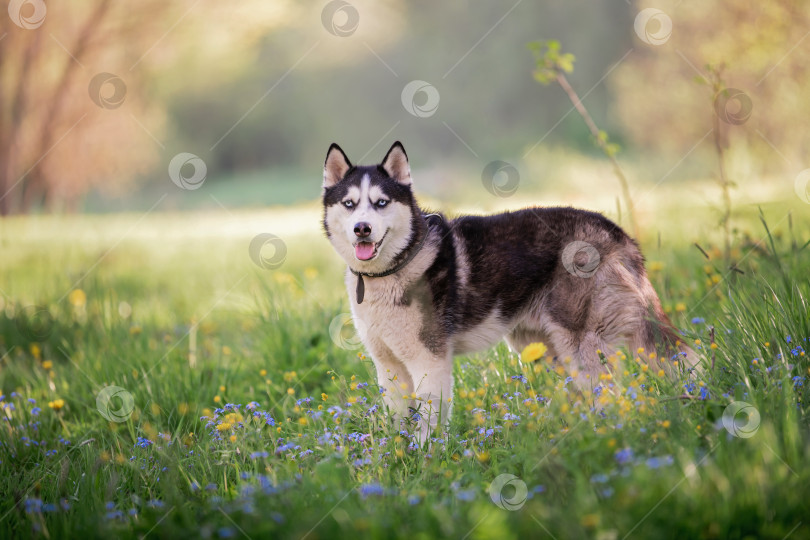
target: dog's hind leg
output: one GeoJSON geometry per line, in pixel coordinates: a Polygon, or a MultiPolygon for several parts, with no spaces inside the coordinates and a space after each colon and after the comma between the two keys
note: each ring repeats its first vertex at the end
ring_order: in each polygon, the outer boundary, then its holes
{"type": "Polygon", "coordinates": [[[599,369],[590,369],[594,366],[583,360],[596,355],[595,351],[602,346],[606,349],[607,345],[590,338],[584,346],[575,333],[565,328],[545,314],[530,319],[526,319],[509,333],[505,340],[513,351],[519,354],[528,344],[536,342],[543,342],[548,348],[546,356],[565,366],[570,371],[577,370],[577,384],[583,388],[589,388],[591,380],[598,380],[599,369]],[[595,354],[588,354],[589,350],[595,354]]]}
{"type": "Polygon", "coordinates": [[[600,376],[605,370],[605,366],[609,358],[613,355],[615,351],[611,345],[606,341],[595,331],[589,331],[580,337],[576,360],[577,378],[577,384],[582,388],[592,388],[598,385],[600,376]]]}
{"type": "Polygon", "coordinates": [[[663,355],[658,357],[656,364],[668,372],[702,371],[699,357],[691,348],[687,346],[663,310],[659,299],[647,277],[643,276],[639,285],[640,293],[646,303],[646,314],[641,323],[637,333],[631,340],[634,348],[644,348],[646,353],[658,351],[663,355]]]}

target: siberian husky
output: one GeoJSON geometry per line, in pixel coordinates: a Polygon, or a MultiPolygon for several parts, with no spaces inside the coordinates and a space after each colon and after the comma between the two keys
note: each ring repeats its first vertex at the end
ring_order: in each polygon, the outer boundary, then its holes
{"type": "Polygon", "coordinates": [[[389,412],[401,418],[416,408],[423,443],[440,421],[448,420],[453,388],[453,355],[487,349],[503,338],[515,352],[533,342],[544,342],[553,358],[570,359],[566,367],[577,372],[576,383],[581,389],[594,387],[605,368],[604,359],[620,347],[639,348],[692,358],[693,353],[678,341],[678,335],[662,309],[658,297],[646,275],[643,257],[635,241],[614,223],[597,213],[565,207],[531,208],[489,216],[464,216],[451,219],[421,210],[414,197],[409,162],[402,143],[394,143],[378,166],[354,166],[336,143],[330,146],[325,160],[323,180],[324,230],[331,244],[348,265],[345,276],[355,328],[373,361],[389,412]]]}

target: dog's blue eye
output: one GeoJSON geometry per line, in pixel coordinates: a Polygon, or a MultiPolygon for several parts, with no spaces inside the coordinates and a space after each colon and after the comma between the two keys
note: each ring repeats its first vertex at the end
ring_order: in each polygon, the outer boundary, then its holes
{"type": "Polygon", "coordinates": [[[388,203],[389,201],[382,199],[381,199],[376,203],[378,207],[385,207],[388,203]]]}
{"type": "Polygon", "coordinates": [[[346,208],[352,208],[354,205],[353,201],[349,200],[347,200],[342,203],[346,208]]]}

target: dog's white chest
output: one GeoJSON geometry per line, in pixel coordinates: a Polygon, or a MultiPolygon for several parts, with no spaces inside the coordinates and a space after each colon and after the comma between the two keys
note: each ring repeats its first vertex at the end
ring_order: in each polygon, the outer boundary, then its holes
{"type": "Polygon", "coordinates": [[[365,298],[359,305],[356,301],[356,277],[350,274],[347,278],[346,283],[350,297],[355,326],[361,339],[366,343],[371,340],[383,344],[395,353],[410,356],[417,350],[421,349],[419,337],[424,322],[419,301],[402,302],[402,292],[395,287],[384,286],[374,278],[365,280],[365,298]]]}

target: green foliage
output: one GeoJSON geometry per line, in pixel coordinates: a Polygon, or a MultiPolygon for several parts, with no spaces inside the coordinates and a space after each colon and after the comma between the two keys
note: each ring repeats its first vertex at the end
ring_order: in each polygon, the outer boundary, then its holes
{"type": "Polygon", "coordinates": [[[595,144],[600,147],[602,147],[605,153],[609,157],[613,157],[618,154],[621,149],[620,145],[616,143],[610,142],[608,134],[604,131],[600,130],[598,140],[595,144]]]}
{"type": "Polygon", "coordinates": [[[536,62],[536,69],[534,72],[534,78],[542,84],[546,85],[556,80],[557,76],[559,72],[570,73],[573,71],[573,64],[575,60],[575,56],[570,53],[561,53],[559,41],[555,40],[540,41],[532,42],[526,45],[533,52],[536,62]]]}
{"type": "MultiPolygon", "coordinates": [[[[370,360],[335,345],[329,329],[334,316],[347,311],[341,265],[323,238],[290,239],[288,258],[278,271],[261,271],[247,259],[247,239],[126,241],[102,258],[109,248],[66,241],[114,226],[113,218],[83,217],[37,229],[44,235],[33,239],[27,221],[8,222],[0,273],[3,292],[0,322],[0,410],[6,419],[0,430],[0,537],[114,537],[235,536],[296,538],[367,537],[371,538],[530,537],[549,531],[557,538],[784,537],[810,513],[806,492],[810,446],[806,349],[810,323],[806,269],[810,263],[806,227],[788,238],[783,223],[771,223],[766,238],[743,240],[737,280],[723,273],[719,249],[701,241],[704,251],[645,248],[650,276],[669,314],[706,364],[701,375],[662,378],[647,353],[627,352],[628,361],[605,358],[611,373],[599,393],[576,394],[566,382],[564,364],[522,363],[503,344],[481,355],[456,359],[454,413],[449,431],[427,451],[413,446],[404,428],[386,423],[370,360]],[[731,437],[722,425],[723,412],[732,399],[752,403],[761,415],[761,426],[751,439],[731,437]],[[134,396],[134,413],[122,423],[107,422],[97,410],[96,396],[107,383],[123,387],[134,396]],[[493,505],[488,492],[491,481],[505,473],[516,475],[529,491],[523,508],[512,512],[493,505]],[[47,307],[54,323],[46,340],[30,330],[43,327],[22,308],[31,304],[47,307]]],[[[182,230],[188,216],[141,224],[146,238],[159,232],[182,230]]],[[[663,214],[659,218],[678,230],[684,216],[663,214]]],[[[744,223],[761,236],[757,215],[744,223]]]]}

